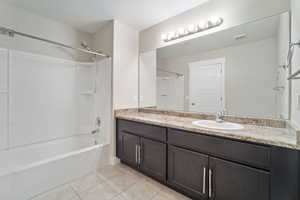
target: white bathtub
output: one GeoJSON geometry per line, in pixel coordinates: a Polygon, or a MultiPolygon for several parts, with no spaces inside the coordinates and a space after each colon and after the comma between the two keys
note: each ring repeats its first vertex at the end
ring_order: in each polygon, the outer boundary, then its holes
{"type": "Polygon", "coordinates": [[[0,152],[0,200],[27,200],[38,194],[60,185],[66,183],[90,173],[97,168],[98,161],[103,145],[95,143],[96,139],[90,136],[75,136],[77,137],[72,137],[39,144],[31,145],[27,147],[22,147],[0,152]]]}

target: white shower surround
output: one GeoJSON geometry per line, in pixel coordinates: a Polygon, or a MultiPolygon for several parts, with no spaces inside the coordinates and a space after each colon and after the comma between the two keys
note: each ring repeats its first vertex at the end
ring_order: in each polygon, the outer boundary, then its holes
{"type": "Polygon", "coordinates": [[[19,200],[26,200],[46,191],[92,172],[97,168],[107,165],[109,161],[107,150],[111,139],[111,122],[112,118],[111,97],[111,59],[97,60],[97,65],[93,63],[80,63],[68,60],[24,52],[5,49],[0,49],[0,131],[0,199],[19,200]],[[91,136],[91,130],[95,129],[94,120],[96,116],[101,116],[102,124],[100,128],[100,135],[91,136]]]}

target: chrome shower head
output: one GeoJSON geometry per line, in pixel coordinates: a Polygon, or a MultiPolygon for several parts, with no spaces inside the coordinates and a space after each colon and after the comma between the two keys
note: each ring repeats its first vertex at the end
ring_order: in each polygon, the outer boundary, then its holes
{"type": "Polygon", "coordinates": [[[10,37],[14,37],[15,33],[15,31],[13,30],[2,27],[0,27],[0,34],[9,36],[10,37]]]}
{"type": "Polygon", "coordinates": [[[90,49],[88,45],[85,41],[82,41],[81,43],[81,47],[87,50],[91,50],[90,49]]]}

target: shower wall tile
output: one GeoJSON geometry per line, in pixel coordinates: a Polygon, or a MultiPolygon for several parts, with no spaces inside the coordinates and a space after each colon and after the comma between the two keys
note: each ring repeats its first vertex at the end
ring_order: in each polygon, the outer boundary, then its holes
{"type": "Polygon", "coordinates": [[[80,96],[79,99],[79,126],[80,124],[79,133],[82,134],[87,134],[91,132],[94,128],[95,122],[95,99],[94,99],[96,87],[95,78],[96,80],[96,68],[94,63],[86,63],[84,64],[77,64],[77,65],[78,87],[80,96]]]}
{"type": "Polygon", "coordinates": [[[78,100],[77,75],[76,66],[74,62],[56,58],[16,51],[10,51],[10,76],[9,80],[10,86],[9,111],[10,125],[9,130],[10,138],[9,136],[10,147],[26,145],[34,143],[43,142],[55,139],[78,135],[78,100]]]}
{"type": "Polygon", "coordinates": [[[0,92],[0,150],[8,147],[8,107],[7,94],[1,94],[0,92]]]}
{"type": "Polygon", "coordinates": [[[6,92],[8,88],[8,50],[4,49],[0,49],[0,93],[2,92],[6,92]]]}

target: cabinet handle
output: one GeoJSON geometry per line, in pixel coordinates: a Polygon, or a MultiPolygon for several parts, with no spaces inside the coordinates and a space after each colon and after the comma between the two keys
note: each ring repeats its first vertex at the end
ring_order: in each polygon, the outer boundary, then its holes
{"type": "Polygon", "coordinates": [[[212,171],[213,170],[209,169],[209,198],[213,197],[212,196],[212,171]]]}
{"type": "Polygon", "coordinates": [[[136,145],[135,148],[135,159],[137,165],[138,163],[138,145],[136,145]]]}
{"type": "Polygon", "coordinates": [[[203,184],[202,193],[205,194],[206,194],[206,167],[204,167],[203,170],[203,184]]]}
{"type": "Polygon", "coordinates": [[[138,159],[138,163],[140,166],[141,162],[141,146],[139,144],[138,149],[138,156],[139,154],[138,159]]]}

